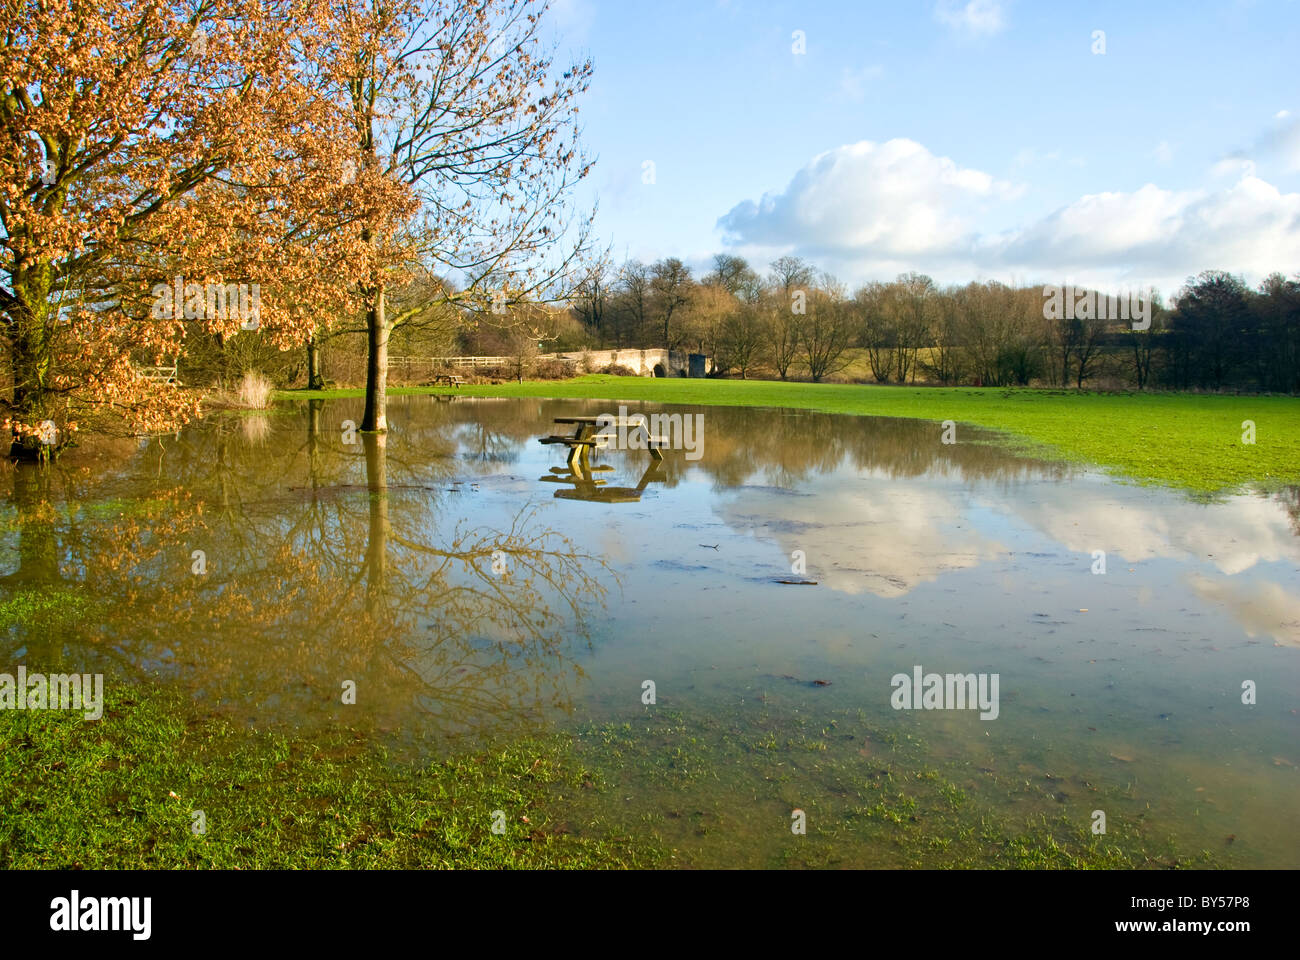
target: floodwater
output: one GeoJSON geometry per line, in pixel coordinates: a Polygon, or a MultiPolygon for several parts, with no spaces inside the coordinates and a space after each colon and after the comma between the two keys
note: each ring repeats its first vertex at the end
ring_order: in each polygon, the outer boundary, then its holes
{"type": "Polygon", "coordinates": [[[964,425],[949,445],[937,423],[774,410],[629,406],[629,412],[702,414],[699,458],[671,449],[660,464],[644,450],[598,450],[575,477],[562,446],[539,445],[557,417],[619,412],[610,402],[397,397],[386,438],[351,433],[361,401],[295,402],[266,415],[215,417],[182,432],[41,471],[18,467],[1,514],[0,591],[75,586],[85,612],[43,630],[12,628],[0,641],[5,664],[159,678],[190,693],[197,711],[307,731],[346,720],[425,757],[473,739],[563,731],[622,731],[629,759],[601,814],[628,825],[649,824],[690,866],[791,864],[791,808],[807,810],[809,836],[834,834],[835,854],[818,862],[887,867],[913,862],[874,832],[829,830],[828,818],[891,819],[840,800],[891,763],[909,763],[969,797],[965,810],[1062,819],[1089,831],[1100,808],[1118,841],[1126,832],[1231,866],[1300,867],[1300,492],[1235,496],[1204,504],[1173,491],[1122,484],[1092,471],[1015,456],[964,425]],[[893,677],[921,672],[997,677],[996,717],[971,709],[895,709],[893,677]],[[682,774],[657,778],[639,767],[662,762],[682,774]]]}

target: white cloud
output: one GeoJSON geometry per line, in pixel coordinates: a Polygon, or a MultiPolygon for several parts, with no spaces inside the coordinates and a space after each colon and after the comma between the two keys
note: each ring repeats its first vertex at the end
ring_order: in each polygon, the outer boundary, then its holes
{"type": "Polygon", "coordinates": [[[896,139],[880,144],[864,141],[822,153],[796,174],[783,192],[738,204],[718,221],[731,242],[779,247],[790,245],[834,256],[879,254],[886,256],[952,255],[968,248],[973,225],[971,215],[978,202],[1013,193],[1013,187],[981,171],[961,167],[948,158],[936,156],[914,140],[896,139]]]}
{"type": "Polygon", "coordinates": [[[1173,150],[1168,142],[1162,140],[1156,147],[1152,154],[1153,158],[1159,164],[1163,166],[1168,166],[1173,161],[1173,150]]]}
{"type": "Polygon", "coordinates": [[[1274,186],[1248,173],[1229,188],[1213,191],[1166,191],[1150,183],[1133,192],[1112,192],[1085,196],[1033,224],[995,251],[996,261],[1006,265],[1049,267],[1060,271],[1121,268],[1146,276],[1183,276],[1213,267],[1262,275],[1276,269],[1291,273],[1300,259],[1300,193],[1283,194],[1274,186]]]}
{"type": "Polygon", "coordinates": [[[1090,193],[1020,228],[999,232],[978,229],[978,222],[1024,191],[934,153],[912,140],[896,139],[880,144],[864,142],[842,146],[814,157],[782,191],[738,204],[717,221],[727,243],[754,257],[790,251],[804,255],[852,282],[891,275],[901,269],[919,269],[939,279],[964,280],[989,274],[1034,282],[1067,275],[1081,282],[1143,282],[1172,293],[1187,276],[1212,267],[1261,277],[1277,269],[1292,274],[1300,260],[1300,193],[1283,193],[1238,160],[1218,172],[1236,174],[1234,181],[1210,189],[1173,191],[1149,183],[1134,191],[1090,193]]]}
{"type": "Polygon", "coordinates": [[[969,0],[964,4],[954,0],[941,0],[935,7],[934,15],[939,22],[953,29],[975,36],[992,36],[1005,28],[1005,16],[1002,2],[998,0],[969,0]]]}

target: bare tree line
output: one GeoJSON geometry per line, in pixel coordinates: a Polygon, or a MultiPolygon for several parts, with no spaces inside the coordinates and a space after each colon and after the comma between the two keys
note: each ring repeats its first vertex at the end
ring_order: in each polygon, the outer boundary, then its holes
{"type": "MultiPolygon", "coordinates": [[[[942,287],[923,274],[908,272],[888,282],[870,282],[852,291],[804,259],[787,255],[772,262],[763,276],[740,256],[718,254],[710,271],[698,279],[677,257],[594,270],[578,288],[571,305],[586,345],[622,348],[655,346],[704,352],[713,358],[716,375],[821,381],[854,369],[856,378],[896,384],[1044,385],[1081,388],[1088,385],[1300,392],[1300,277],[1269,276],[1256,290],[1231,273],[1209,270],[1189,279],[1168,308],[1155,290],[1139,291],[1148,308],[1141,320],[1105,311],[1047,311],[1045,289],[986,280],[942,287]]],[[[1102,300],[1116,292],[1089,291],[1102,300]]]]}

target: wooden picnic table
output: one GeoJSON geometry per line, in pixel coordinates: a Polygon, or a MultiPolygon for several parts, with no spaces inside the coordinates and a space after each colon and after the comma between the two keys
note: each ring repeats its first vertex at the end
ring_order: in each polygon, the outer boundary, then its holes
{"type": "Polygon", "coordinates": [[[435,386],[445,380],[449,386],[453,386],[458,389],[460,385],[465,384],[465,379],[459,375],[449,374],[440,374],[435,376],[434,381],[435,386]]]}
{"type": "Polygon", "coordinates": [[[648,422],[643,414],[623,418],[608,416],[570,416],[554,418],[554,423],[561,425],[574,425],[576,428],[571,436],[557,434],[538,439],[541,444],[563,444],[570,448],[569,459],[571,463],[580,458],[586,458],[591,448],[604,448],[613,435],[596,433],[597,424],[605,427],[636,426],[645,431],[647,439],[647,448],[654,460],[663,460],[659,447],[667,444],[667,438],[649,435],[648,422]]]}

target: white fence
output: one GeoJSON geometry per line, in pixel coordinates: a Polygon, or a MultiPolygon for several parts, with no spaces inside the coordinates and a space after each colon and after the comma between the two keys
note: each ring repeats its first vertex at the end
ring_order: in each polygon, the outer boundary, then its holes
{"type": "Polygon", "coordinates": [[[502,366],[511,365],[517,362],[517,358],[505,356],[479,356],[433,357],[389,356],[389,368],[402,367],[409,370],[419,367],[432,368],[436,366],[471,367],[502,366]]]}

